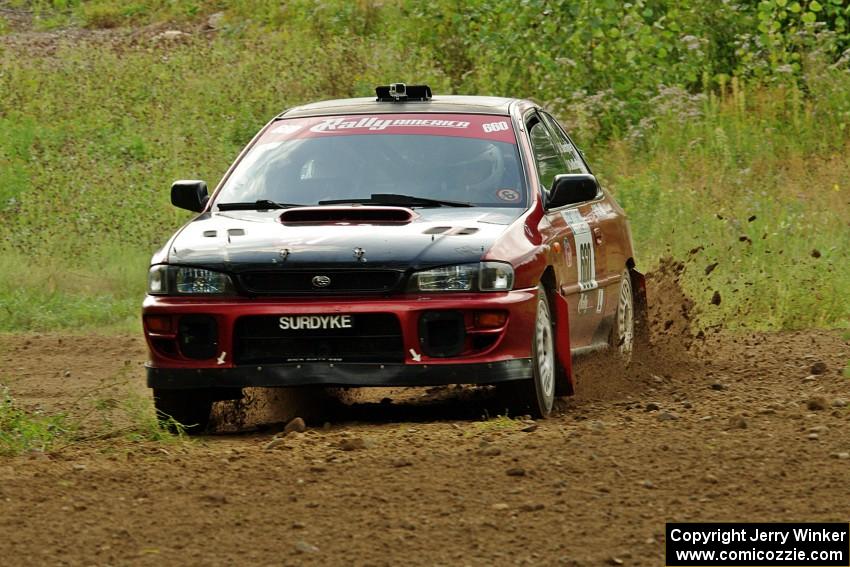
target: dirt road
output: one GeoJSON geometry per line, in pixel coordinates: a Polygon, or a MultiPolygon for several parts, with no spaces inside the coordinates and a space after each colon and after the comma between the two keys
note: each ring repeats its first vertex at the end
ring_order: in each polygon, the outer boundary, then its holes
{"type": "MultiPolygon", "coordinates": [[[[73,444],[53,453],[0,458],[0,555],[5,565],[49,564],[68,565],[663,565],[665,521],[848,521],[850,462],[850,389],[842,371],[850,356],[850,344],[836,332],[808,332],[766,335],[690,337],[689,303],[668,280],[676,275],[668,272],[651,281],[656,348],[632,369],[613,371],[589,360],[579,365],[580,394],[561,404],[555,417],[532,424],[523,420],[481,419],[497,403],[487,391],[373,392],[369,403],[347,394],[325,401],[307,432],[288,436],[274,450],[266,448],[280,426],[224,422],[222,430],[244,429],[188,442],[133,441],[125,435],[73,444]]],[[[134,419],[125,408],[146,408],[147,396],[143,383],[144,346],[139,337],[30,335],[0,337],[0,379],[24,407],[67,412],[84,423],[87,431],[101,431],[107,418],[116,432],[134,419]]],[[[254,422],[287,418],[288,406],[272,403],[253,411],[254,422]]]]}

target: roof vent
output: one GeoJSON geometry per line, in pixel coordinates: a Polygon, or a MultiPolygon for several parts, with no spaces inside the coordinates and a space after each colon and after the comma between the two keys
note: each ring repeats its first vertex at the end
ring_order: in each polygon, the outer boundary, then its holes
{"type": "Polygon", "coordinates": [[[432,92],[429,86],[425,85],[407,85],[404,83],[394,83],[386,86],[379,86],[375,89],[378,102],[397,102],[420,101],[429,101],[432,97],[432,92]]]}

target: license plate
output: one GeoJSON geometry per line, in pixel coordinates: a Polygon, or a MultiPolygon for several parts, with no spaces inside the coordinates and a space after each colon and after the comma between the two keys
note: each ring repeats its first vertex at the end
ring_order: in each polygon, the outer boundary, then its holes
{"type": "Polygon", "coordinates": [[[282,316],[279,318],[278,325],[281,330],[293,331],[306,330],[347,329],[352,329],[354,325],[353,315],[336,315],[300,315],[282,316]]]}

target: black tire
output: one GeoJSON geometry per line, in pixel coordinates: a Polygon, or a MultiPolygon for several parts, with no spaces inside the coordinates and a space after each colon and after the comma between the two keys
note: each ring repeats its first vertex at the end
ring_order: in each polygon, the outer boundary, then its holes
{"type": "Polygon", "coordinates": [[[534,333],[532,337],[532,375],[530,379],[518,381],[513,384],[516,394],[515,400],[521,413],[529,412],[535,418],[547,418],[553,409],[557,376],[557,357],[555,349],[555,338],[550,304],[545,289],[538,285],[537,309],[534,333]]]}
{"type": "Polygon", "coordinates": [[[629,273],[633,290],[634,306],[634,345],[632,359],[639,358],[646,353],[650,345],[650,330],[648,316],[648,307],[645,292],[638,291],[645,286],[644,276],[632,268],[629,273]]]}
{"type": "Polygon", "coordinates": [[[631,362],[635,348],[636,337],[635,320],[635,296],[630,272],[627,268],[622,275],[620,289],[618,296],[617,309],[613,328],[611,332],[610,345],[617,358],[623,363],[627,365],[631,362]]]}
{"type": "Polygon", "coordinates": [[[212,406],[213,397],[209,391],[201,389],[195,390],[183,390],[153,389],[154,403],[158,419],[173,433],[178,433],[181,429],[190,435],[198,435],[204,433],[209,425],[212,406]]]}

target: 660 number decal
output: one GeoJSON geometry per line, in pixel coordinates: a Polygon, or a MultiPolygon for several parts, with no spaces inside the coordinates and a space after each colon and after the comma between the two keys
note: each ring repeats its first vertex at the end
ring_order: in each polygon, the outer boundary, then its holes
{"type": "Polygon", "coordinates": [[[486,123],[482,125],[483,131],[486,133],[505,131],[509,130],[509,123],[502,121],[500,122],[486,123]]]}

